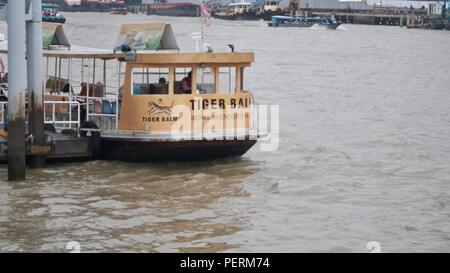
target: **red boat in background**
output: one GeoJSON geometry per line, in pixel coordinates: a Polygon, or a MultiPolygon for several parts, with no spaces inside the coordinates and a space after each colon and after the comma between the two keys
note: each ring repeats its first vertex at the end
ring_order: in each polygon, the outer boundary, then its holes
{"type": "Polygon", "coordinates": [[[154,15],[173,16],[196,17],[200,16],[200,6],[197,4],[189,3],[185,2],[181,3],[168,3],[165,1],[156,1],[152,4],[148,4],[147,9],[147,15],[154,15]]]}

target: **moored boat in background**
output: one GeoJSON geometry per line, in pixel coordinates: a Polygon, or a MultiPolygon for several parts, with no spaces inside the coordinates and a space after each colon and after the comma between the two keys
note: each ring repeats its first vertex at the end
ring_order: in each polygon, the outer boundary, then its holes
{"type": "Polygon", "coordinates": [[[220,19],[229,20],[257,20],[261,19],[257,16],[257,10],[253,8],[252,4],[248,2],[238,2],[236,3],[232,3],[228,5],[224,8],[220,10],[213,11],[211,15],[216,18],[220,19]]]}
{"type": "Polygon", "coordinates": [[[257,17],[264,20],[265,21],[270,21],[272,17],[272,16],[279,15],[285,15],[286,11],[281,8],[280,5],[281,0],[266,0],[258,5],[257,1],[255,5],[256,5],[260,6],[257,12],[257,17]]]}
{"type": "Polygon", "coordinates": [[[268,26],[273,27],[289,27],[308,28],[315,27],[313,26],[325,27],[329,29],[336,29],[342,24],[333,17],[307,17],[285,16],[272,16],[272,20],[268,24],[268,26]]]}
{"type": "Polygon", "coordinates": [[[59,23],[63,24],[66,22],[66,18],[60,14],[59,14],[58,10],[59,6],[56,4],[49,4],[43,3],[42,6],[42,19],[44,22],[48,22],[59,23]]]}
{"type": "Polygon", "coordinates": [[[196,17],[200,16],[200,9],[199,5],[191,3],[184,2],[180,3],[168,3],[165,1],[161,1],[161,2],[147,5],[147,15],[152,15],[173,16],[196,17]]]}
{"type": "Polygon", "coordinates": [[[112,8],[110,12],[110,14],[121,15],[127,15],[129,12],[127,8],[123,7],[124,8],[112,8]]]}

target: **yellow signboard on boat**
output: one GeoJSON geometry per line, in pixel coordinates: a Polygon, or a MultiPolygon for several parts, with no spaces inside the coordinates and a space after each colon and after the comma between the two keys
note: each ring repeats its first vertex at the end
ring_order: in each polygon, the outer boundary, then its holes
{"type": "Polygon", "coordinates": [[[130,47],[131,50],[153,50],[170,49],[177,50],[179,49],[170,24],[164,23],[146,23],[142,24],[126,24],[122,25],[115,47],[116,50],[120,50],[122,46],[126,45],[130,47]]]}
{"type": "Polygon", "coordinates": [[[43,48],[46,49],[66,48],[70,48],[70,44],[65,34],[63,26],[61,24],[53,23],[49,23],[43,22],[43,48]]]}

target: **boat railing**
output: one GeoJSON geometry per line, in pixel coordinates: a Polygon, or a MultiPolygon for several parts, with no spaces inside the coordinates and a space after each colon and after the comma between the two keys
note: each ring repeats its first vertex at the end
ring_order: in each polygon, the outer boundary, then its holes
{"type": "Polygon", "coordinates": [[[116,130],[118,127],[119,94],[126,71],[122,69],[123,64],[117,60],[117,68],[114,69],[116,59],[104,59],[92,57],[87,57],[75,58],[70,57],[66,59],[59,57],[50,56],[46,58],[46,69],[45,73],[46,85],[46,95],[52,95],[63,96],[64,100],[80,102],[81,120],[81,125],[86,121],[92,121],[101,129],[109,129],[116,130]]]}
{"type": "MultiPolygon", "coordinates": [[[[79,128],[81,119],[80,118],[80,103],[76,101],[44,101],[44,124],[52,124],[58,130],[74,128],[79,128]]],[[[6,119],[6,112],[7,101],[2,101],[4,102],[0,102],[0,125],[4,130],[6,119]]],[[[26,123],[28,123],[28,114],[26,117],[26,123]]]]}
{"type": "Polygon", "coordinates": [[[118,128],[119,106],[118,99],[104,96],[104,97],[78,96],[72,96],[72,99],[76,101],[84,101],[80,104],[86,111],[86,120],[95,122],[99,128],[107,130],[117,130],[118,128]]]}
{"type": "MultiPolygon", "coordinates": [[[[117,129],[118,125],[118,112],[119,108],[117,92],[108,92],[112,86],[108,86],[100,94],[96,94],[95,87],[93,89],[94,84],[87,83],[86,92],[79,94],[75,94],[71,91],[66,93],[60,92],[49,93],[48,95],[54,95],[65,98],[62,102],[69,102],[78,103],[83,111],[85,111],[87,121],[94,119],[93,121],[101,128],[106,129],[117,129]]],[[[72,80],[70,88],[77,87],[76,82],[72,80]]],[[[82,88],[82,85],[78,86],[82,88]]]]}
{"type": "Polygon", "coordinates": [[[4,125],[5,119],[5,106],[7,105],[7,101],[1,101],[0,104],[0,124],[3,128],[4,125]]]}
{"type": "Polygon", "coordinates": [[[80,103],[77,101],[44,101],[44,109],[46,110],[50,107],[51,111],[44,111],[44,124],[53,124],[55,128],[60,129],[68,129],[73,127],[78,128],[80,127],[81,118],[80,117],[80,103]],[[67,112],[60,110],[64,110],[67,109],[67,112]],[[75,113],[71,112],[76,109],[75,113]],[[73,118],[76,117],[76,119],[73,118]]]}

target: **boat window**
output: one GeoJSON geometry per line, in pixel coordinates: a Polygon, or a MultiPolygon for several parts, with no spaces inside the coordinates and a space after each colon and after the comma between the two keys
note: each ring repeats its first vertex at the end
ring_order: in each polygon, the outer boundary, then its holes
{"type": "Polygon", "coordinates": [[[169,94],[169,87],[168,83],[169,77],[169,68],[166,67],[162,68],[145,67],[143,68],[133,68],[132,75],[133,75],[132,82],[132,95],[154,95],[169,94]]]}
{"type": "Polygon", "coordinates": [[[174,94],[191,94],[192,92],[192,68],[188,67],[177,67],[176,69],[175,67],[175,71],[174,80],[175,78],[174,87],[174,94]]]}
{"type": "Polygon", "coordinates": [[[223,93],[235,93],[236,89],[236,67],[221,67],[219,68],[219,72],[220,92],[223,93]]]}
{"type": "Polygon", "coordinates": [[[197,71],[197,88],[200,94],[211,93],[215,93],[214,74],[214,69],[210,67],[206,67],[202,68],[198,68],[197,71]]]}

